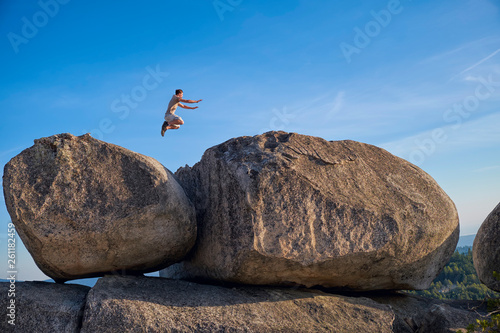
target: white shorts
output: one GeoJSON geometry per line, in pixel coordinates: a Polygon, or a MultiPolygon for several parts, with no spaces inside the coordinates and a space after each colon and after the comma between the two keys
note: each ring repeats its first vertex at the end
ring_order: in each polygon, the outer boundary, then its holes
{"type": "Polygon", "coordinates": [[[170,122],[169,123],[174,121],[175,120],[179,120],[183,121],[182,118],[174,114],[166,114],[164,118],[166,122],[170,122]]]}

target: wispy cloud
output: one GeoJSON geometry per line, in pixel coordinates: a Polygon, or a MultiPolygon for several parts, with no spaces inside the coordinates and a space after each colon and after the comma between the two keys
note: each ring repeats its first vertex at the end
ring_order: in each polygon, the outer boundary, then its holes
{"type": "Polygon", "coordinates": [[[464,70],[457,75],[461,75],[471,70],[488,60],[493,57],[500,52],[500,48],[498,49],[489,55],[479,61],[473,65],[464,70]]]}
{"type": "MultiPolygon", "coordinates": [[[[497,49],[485,57],[481,59],[472,65],[463,70],[457,74],[451,77],[448,81],[448,83],[454,80],[458,77],[462,76],[466,73],[472,70],[486,62],[495,56],[499,53],[500,53],[500,49],[497,49]]],[[[470,76],[468,76],[464,79],[470,79],[470,76]]]]}
{"type": "Polygon", "coordinates": [[[431,56],[420,61],[420,64],[430,63],[432,62],[441,61],[449,58],[456,54],[469,49],[477,50],[480,47],[497,44],[500,40],[497,36],[493,37],[486,37],[466,43],[459,46],[451,50],[439,53],[431,56]]]}
{"type": "Polygon", "coordinates": [[[0,152],[0,158],[2,158],[2,159],[7,155],[9,155],[14,152],[19,152],[28,147],[22,146],[17,146],[17,147],[3,151],[0,152]]]}
{"type": "MultiPolygon", "coordinates": [[[[371,81],[364,80],[355,83],[349,82],[346,86],[315,98],[303,100],[303,104],[287,105],[290,113],[297,114],[307,114],[311,121],[299,121],[303,117],[296,117],[290,125],[289,130],[300,132],[313,132],[320,136],[339,138],[355,138],[365,142],[380,143],[392,137],[400,139],[402,135],[418,137],[428,132],[422,133],[424,129],[450,125],[443,120],[443,115],[453,104],[462,100],[471,93],[469,86],[457,87],[460,89],[443,89],[442,85],[431,83],[423,85],[416,83],[411,83],[407,86],[399,86],[395,83],[380,85],[375,89],[370,88],[371,81]]],[[[408,147],[404,146],[397,150],[405,151],[408,147]]]]}
{"type": "Polygon", "coordinates": [[[500,165],[496,165],[494,166],[490,166],[481,168],[474,170],[473,171],[473,172],[478,173],[488,172],[494,170],[500,169],[500,165]]]}
{"type": "Polygon", "coordinates": [[[385,143],[380,146],[394,154],[407,159],[414,150],[419,148],[419,143],[429,142],[433,137],[433,132],[437,129],[441,130],[444,135],[444,139],[433,143],[435,147],[435,152],[442,152],[465,151],[473,149],[481,149],[490,146],[500,146],[500,131],[497,130],[500,126],[500,114],[497,113],[486,116],[476,120],[464,123],[457,129],[451,125],[430,129],[426,131],[390,142],[385,143]]]}
{"type": "Polygon", "coordinates": [[[82,99],[78,96],[76,95],[64,94],[52,100],[50,106],[53,108],[71,108],[77,106],[81,106],[82,104],[82,99]]]}
{"type": "Polygon", "coordinates": [[[336,114],[343,108],[344,104],[345,91],[341,90],[343,91],[338,92],[334,100],[330,110],[327,114],[326,117],[327,120],[331,120],[335,114],[336,114]]]}

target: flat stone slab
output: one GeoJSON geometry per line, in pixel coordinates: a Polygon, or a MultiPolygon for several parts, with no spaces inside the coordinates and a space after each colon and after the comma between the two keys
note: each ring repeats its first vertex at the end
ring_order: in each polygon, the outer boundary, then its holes
{"type": "Polygon", "coordinates": [[[82,332],[116,332],[117,330],[131,332],[296,332],[391,332],[394,316],[389,306],[379,304],[365,297],[351,298],[317,291],[298,289],[253,287],[227,287],[197,284],[183,281],[148,277],[125,277],[107,276],[100,279],[88,295],[83,322],[82,332]]]}

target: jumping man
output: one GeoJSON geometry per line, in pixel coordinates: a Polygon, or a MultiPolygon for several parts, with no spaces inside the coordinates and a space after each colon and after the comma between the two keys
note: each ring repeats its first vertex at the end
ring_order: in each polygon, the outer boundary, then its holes
{"type": "Polygon", "coordinates": [[[198,103],[203,100],[188,100],[182,99],[183,95],[183,91],[181,89],[177,89],[174,96],[173,96],[168,105],[166,113],[164,118],[165,120],[162,126],[161,135],[164,136],[165,131],[168,129],[179,129],[181,125],[185,124],[181,117],[174,114],[178,106],[185,109],[195,109],[199,106],[193,107],[186,106],[180,103],[198,103]]]}

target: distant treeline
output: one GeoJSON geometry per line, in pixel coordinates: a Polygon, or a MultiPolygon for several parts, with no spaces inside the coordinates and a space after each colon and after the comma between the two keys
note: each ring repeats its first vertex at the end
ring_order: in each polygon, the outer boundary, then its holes
{"type": "Polygon", "coordinates": [[[429,289],[421,291],[408,291],[408,293],[428,297],[440,299],[482,300],[486,298],[500,298],[500,293],[492,291],[480,282],[475,270],[473,263],[471,247],[466,246],[462,247],[458,247],[448,263],[440,274],[431,284],[429,289]]]}

